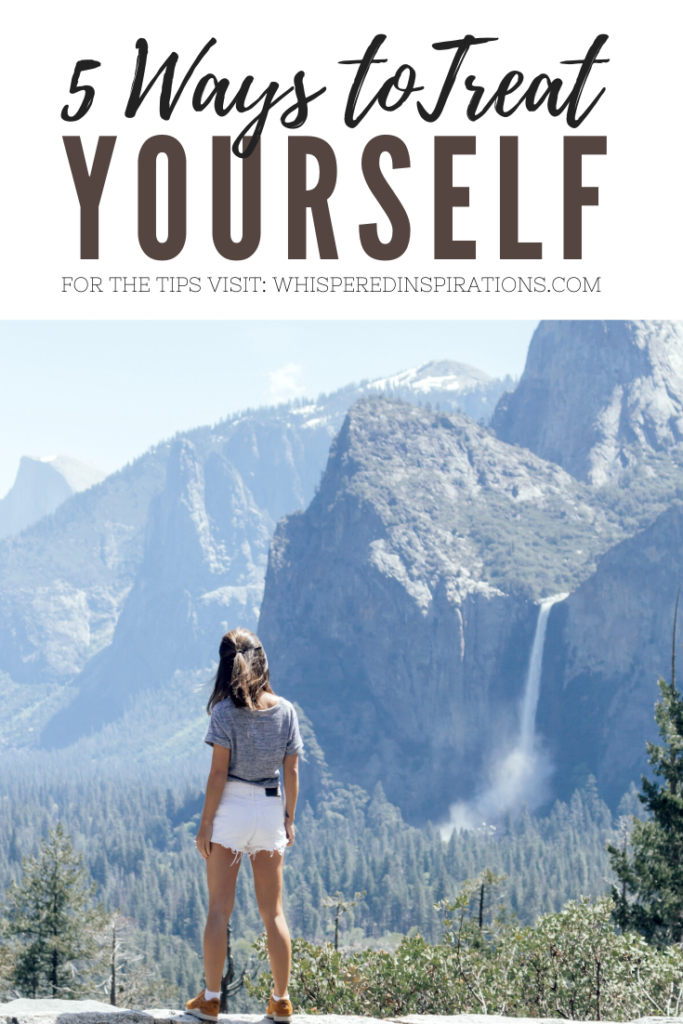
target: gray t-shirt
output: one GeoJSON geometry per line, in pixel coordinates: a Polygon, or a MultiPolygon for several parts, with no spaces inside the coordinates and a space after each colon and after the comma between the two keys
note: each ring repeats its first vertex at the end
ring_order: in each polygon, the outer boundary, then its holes
{"type": "Polygon", "coordinates": [[[268,787],[276,787],[279,782],[279,770],[286,755],[299,754],[303,751],[296,712],[292,704],[280,696],[274,707],[263,709],[237,708],[228,696],[213,707],[205,742],[212,746],[216,744],[231,750],[228,778],[268,787]]]}

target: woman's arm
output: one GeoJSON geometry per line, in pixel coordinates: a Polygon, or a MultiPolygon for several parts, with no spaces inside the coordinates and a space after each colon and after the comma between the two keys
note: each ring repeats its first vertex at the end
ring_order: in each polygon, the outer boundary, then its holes
{"type": "Polygon", "coordinates": [[[285,756],[283,764],[283,784],[285,799],[285,827],[288,841],[287,846],[294,845],[294,819],[299,787],[298,772],[298,753],[285,756]]]}
{"type": "Polygon", "coordinates": [[[199,829],[196,840],[197,848],[205,860],[209,857],[211,850],[211,837],[214,817],[220,801],[227,779],[230,756],[230,750],[214,743],[212,762],[206,788],[206,796],[199,829]]]}

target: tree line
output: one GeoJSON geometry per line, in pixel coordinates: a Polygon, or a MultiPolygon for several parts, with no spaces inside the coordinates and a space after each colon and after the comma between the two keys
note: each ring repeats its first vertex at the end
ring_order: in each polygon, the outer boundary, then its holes
{"type": "MultiPolygon", "coordinates": [[[[648,745],[654,780],[644,779],[639,797],[633,786],[622,802],[620,819],[614,821],[591,779],[565,804],[558,802],[546,817],[534,817],[525,811],[499,828],[453,833],[446,843],[434,828],[418,829],[407,825],[378,785],[371,796],[357,787],[327,784],[315,809],[307,803],[300,817],[299,839],[286,860],[286,911],[304,961],[321,958],[334,929],[336,951],[371,960],[380,947],[398,963],[410,942],[429,959],[434,949],[473,944],[463,923],[477,910],[481,947],[486,891],[493,887],[512,913],[517,935],[541,935],[533,927],[539,920],[548,933],[571,919],[614,935],[614,925],[605,925],[605,901],[586,909],[585,898],[602,896],[611,883],[610,915],[623,935],[641,936],[655,947],[671,948],[683,935],[683,702],[673,681],[660,681],[661,699],[655,712],[663,743],[648,745]],[[459,909],[462,915],[457,940],[445,915],[459,909]],[[478,877],[478,905],[467,880],[478,877]]],[[[0,982],[3,994],[92,994],[93,986],[133,1005],[157,1004],[202,986],[201,938],[206,908],[204,866],[193,843],[203,794],[191,785],[161,788],[139,778],[47,780],[25,774],[4,777],[0,794],[0,881],[5,893],[0,939],[0,982]]],[[[247,869],[240,872],[233,925],[237,966],[250,956],[261,927],[247,869]]],[[[499,937],[485,949],[512,949],[499,937]]],[[[678,967],[670,957],[671,985],[675,987],[678,967]]]]}
{"type": "MultiPolygon", "coordinates": [[[[611,872],[605,842],[618,839],[610,813],[591,781],[566,804],[557,803],[548,816],[539,818],[524,812],[495,833],[485,830],[453,834],[446,843],[432,826],[422,830],[407,825],[378,785],[372,796],[357,787],[329,786],[315,809],[306,804],[300,815],[297,843],[287,856],[285,868],[286,912],[294,936],[321,943],[332,936],[334,914],[324,905],[331,894],[365,894],[339,921],[341,947],[362,943],[391,947],[402,933],[417,932],[431,942],[438,941],[444,926],[434,904],[455,896],[462,882],[487,866],[508,876],[507,891],[510,904],[524,923],[531,923],[539,913],[558,910],[568,898],[603,892],[611,872]]],[[[96,883],[98,899],[110,916],[119,913],[119,935],[141,959],[153,962],[171,987],[182,993],[202,986],[201,942],[207,902],[204,865],[193,844],[203,794],[191,785],[163,788],[141,779],[48,780],[24,776],[4,781],[0,803],[0,887],[5,890],[25,876],[21,857],[36,856],[50,829],[60,826],[82,858],[87,877],[96,883]]],[[[241,969],[262,926],[245,864],[238,880],[235,910],[232,921],[237,966],[241,969]]]]}

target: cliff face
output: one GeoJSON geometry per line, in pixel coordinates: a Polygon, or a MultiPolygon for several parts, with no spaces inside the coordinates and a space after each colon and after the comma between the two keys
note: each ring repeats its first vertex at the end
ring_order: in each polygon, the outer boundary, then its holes
{"type": "Polygon", "coordinates": [[[335,443],[319,491],[307,510],[280,522],[272,544],[259,632],[269,651],[275,687],[305,707],[335,777],[371,788],[380,778],[389,795],[413,821],[444,816],[451,802],[470,794],[491,754],[516,737],[520,698],[538,610],[532,599],[568,588],[591,573],[597,555],[615,542],[619,529],[587,501],[587,488],[558,468],[521,449],[508,446],[463,416],[438,414],[381,399],[360,401],[352,408],[335,443]]]}
{"type": "Polygon", "coordinates": [[[163,485],[167,452],[162,446],[98,485],[69,498],[55,512],[16,536],[5,539],[0,545],[0,746],[34,745],[49,718],[70,699],[69,685],[89,658],[111,642],[114,630],[142,557],[144,530],[151,499],[163,485]]]}
{"type": "Polygon", "coordinates": [[[60,747],[120,714],[132,694],[170,678],[178,668],[210,666],[223,625],[236,620],[255,625],[263,587],[269,538],[277,516],[309,500],[327,454],[334,422],[308,423],[312,416],[282,408],[238,418],[216,427],[194,431],[174,444],[162,444],[98,486],[67,499],[55,513],[0,545],[0,694],[4,700],[0,721],[0,745],[35,745],[44,726],[43,743],[60,747]],[[27,714],[33,719],[29,733],[20,726],[27,714]]]}
{"type": "MultiPolygon", "coordinates": [[[[544,321],[539,325],[531,341],[524,373],[516,390],[500,399],[491,423],[500,439],[521,446],[559,465],[578,478],[598,485],[620,480],[626,470],[650,454],[675,451],[683,439],[683,329],[680,323],[657,321],[544,321]]],[[[679,451],[675,457],[679,465],[682,461],[679,451]]]]}
{"type": "MultiPolygon", "coordinates": [[[[209,670],[222,630],[239,622],[255,626],[262,593],[268,542],[277,518],[309,503],[327,459],[330,441],[362,387],[350,386],[315,402],[250,411],[214,426],[192,430],[172,444],[163,443],[86,493],[70,496],[53,514],[0,544],[0,746],[33,745],[59,709],[69,709],[53,720],[42,737],[45,744],[59,747],[118,715],[135,694],[168,681],[178,670],[209,670]],[[30,716],[29,730],[21,725],[30,716]]],[[[445,380],[447,392],[491,401],[502,385],[466,367],[446,363],[433,366],[401,386],[420,402],[445,380]]],[[[60,471],[74,491],[84,483],[61,459],[60,471]]],[[[39,465],[40,472],[54,475],[55,466],[39,465]]]]}
{"type": "Polygon", "coordinates": [[[35,458],[24,456],[20,462],[18,473],[12,488],[0,501],[0,539],[17,533],[43,517],[52,513],[70,496],[85,490],[104,480],[105,474],[88,463],[66,456],[35,458]]]}
{"type": "MultiPolygon", "coordinates": [[[[268,648],[275,689],[298,701],[308,715],[335,777],[371,788],[379,781],[412,821],[445,817],[450,803],[470,797],[488,768],[515,747],[521,698],[541,597],[571,592],[550,614],[540,690],[538,730],[556,767],[553,787],[564,796],[592,770],[606,796],[617,800],[643,766],[645,737],[654,738],[652,710],[657,672],[668,672],[673,601],[681,575],[681,482],[676,366],[683,340],[675,324],[540,325],[530,352],[524,396],[501,399],[496,415],[500,434],[510,428],[510,444],[465,416],[367,396],[346,412],[360,390],[352,387],[315,403],[251,412],[159,446],[104,482],[65,501],[54,514],[0,544],[0,743],[7,747],[37,744],[60,748],[76,740],[96,758],[102,724],[116,722],[115,731],[161,744],[177,758],[196,757],[202,701],[221,632],[239,622],[255,628],[266,578],[259,630],[268,648]],[[617,393],[620,411],[608,438],[606,413],[617,393]],[[557,457],[557,464],[530,451],[525,442],[557,457]]],[[[449,364],[431,364],[379,389],[391,394],[404,388],[424,402],[437,394],[489,388],[490,383],[449,364]]]]}
{"type": "Polygon", "coordinates": [[[563,797],[572,791],[575,781],[590,772],[596,776],[603,797],[615,803],[631,780],[637,781],[646,768],[645,740],[658,738],[652,710],[658,697],[657,679],[660,675],[670,680],[672,632],[676,595],[683,578],[683,508],[677,504],[658,517],[649,528],[614,547],[600,561],[596,572],[564,602],[552,609],[548,627],[537,726],[547,742],[556,767],[556,791],[563,797]]]}
{"type": "Polygon", "coordinates": [[[121,716],[132,697],[141,690],[157,687],[172,678],[175,672],[209,665],[215,659],[220,636],[235,623],[256,629],[273,521],[257,504],[238,471],[220,450],[202,452],[186,438],[171,445],[164,488],[150,505],[142,560],[114,632],[111,644],[86,664],[73,686],[79,691],[67,708],[56,714],[43,731],[42,744],[49,747],[63,746],[121,716]]]}

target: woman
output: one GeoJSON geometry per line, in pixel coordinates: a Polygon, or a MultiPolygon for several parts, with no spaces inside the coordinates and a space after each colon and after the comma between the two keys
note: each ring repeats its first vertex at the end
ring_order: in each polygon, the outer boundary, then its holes
{"type": "Polygon", "coordinates": [[[257,903],[265,926],[274,988],[265,1016],[277,1022],[289,1022],[293,1011],[288,992],[291,952],[290,936],[282,909],[282,871],[285,847],[294,844],[294,816],[298,793],[298,756],[303,750],[296,713],[291,703],[275,695],[270,687],[267,657],[256,635],[240,627],[222,637],[219,664],[207,710],[212,716],[205,741],[214,748],[202,817],[196,840],[197,848],[206,861],[209,893],[209,908],[204,937],[204,967],[206,988],[185,1006],[188,1012],[204,1020],[218,1020],[221,978],[227,950],[227,926],[234,904],[236,881],[243,853],[251,859],[257,903]],[[284,811],[280,797],[279,768],[283,767],[284,811]]]}

